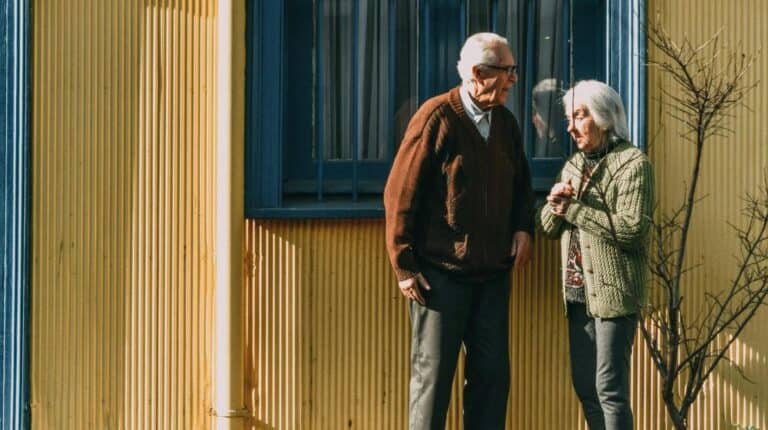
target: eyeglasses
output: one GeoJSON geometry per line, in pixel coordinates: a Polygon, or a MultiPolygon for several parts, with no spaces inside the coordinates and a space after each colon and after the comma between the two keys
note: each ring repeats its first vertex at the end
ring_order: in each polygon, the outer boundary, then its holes
{"type": "Polygon", "coordinates": [[[505,71],[508,75],[509,76],[511,76],[518,73],[518,65],[503,66],[499,65],[485,64],[481,64],[482,66],[493,69],[505,71]]]}

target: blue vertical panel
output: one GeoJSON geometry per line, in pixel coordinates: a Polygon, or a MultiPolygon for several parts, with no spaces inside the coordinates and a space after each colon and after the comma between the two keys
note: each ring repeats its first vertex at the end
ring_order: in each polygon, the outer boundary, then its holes
{"type": "Polygon", "coordinates": [[[631,0],[624,2],[608,2],[606,13],[606,56],[608,60],[606,64],[607,83],[619,92],[625,104],[631,141],[644,150],[646,144],[645,139],[645,93],[646,77],[644,64],[646,59],[644,26],[645,18],[645,5],[643,0],[631,0]]]}
{"type": "Polygon", "coordinates": [[[420,51],[419,58],[419,80],[418,97],[420,103],[431,97],[444,92],[459,84],[460,80],[456,67],[466,31],[466,2],[451,0],[424,0],[420,3],[419,42],[420,51]]]}
{"type": "Polygon", "coordinates": [[[246,214],[251,212],[257,207],[280,207],[282,194],[282,161],[283,67],[283,0],[247,2],[247,37],[246,90],[247,94],[246,109],[246,137],[245,171],[246,214]]]}
{"type": "Polygon", "coordinates": [[[0,262],[0,387],[0,428],[7,429],[29,428],[28,332],[29,264],[29,199],[30,195],[29,182],[30,169],[29,156],[29,4],[28,0],[0,0],[0,108],[0,130],[3,134],[0,149],[0,262]]]}

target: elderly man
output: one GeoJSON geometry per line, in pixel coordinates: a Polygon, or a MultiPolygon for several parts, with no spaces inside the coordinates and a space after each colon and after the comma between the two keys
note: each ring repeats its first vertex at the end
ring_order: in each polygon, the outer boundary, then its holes
{"type": "Polygon", "coordinates": [[[525,264],[531,256],[533,222],[530,177],[524,153],[519,125],[512,113],[504,107],[510,89],[517,80],[517,65],[505,39],[493,33],[480,33],[469,37],[461,51],[457,67],[463,82],[460,86],[426,101],[412,118],[394,161],[384,194],[386,213],[386,245],[402,294],[409,299],[412,334],[410,398],[410,429],[444,429],[451,388],[460,346],[464,345],[466,356],[464,394],[464,429],[504,429],[509,382],[508,331],[509,269],[525,264]]]}

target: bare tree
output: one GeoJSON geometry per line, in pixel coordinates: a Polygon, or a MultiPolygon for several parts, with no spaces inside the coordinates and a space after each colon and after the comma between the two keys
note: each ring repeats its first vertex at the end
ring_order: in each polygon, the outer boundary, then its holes
{"type": "Polygon", "coordinates": [[[687,282],[686,275],[696,267],[686,267],[685,260],[690,230],[697,201],[697,189],[704,152],[712,137],[732,135],[727,123],[736,106],[743,105],[744,98],[758,84],[747,80],[747,74],[756,56],[726,49],[721,43],[720,33],[698,46],[684,38],[680,44],[674,41],[657,20],[647,25],[648,42],[657,49],[658,57],[649,60],[649,66],[656,68],[673,83],[673,88],[663,88],[661,101],[670,116],[682,124],[681,138],[692,145],[694,156],[684,201],[677,207],[655,215],[648,262],[652,272],[651,301],[646,313],[647,323],[641,325],[641,332],[655,367],[662,379],[661,394],[670,418],[677,430],[688,429],[687,415],[708,378],[720,363],[729,361],[728,350],[766,301],[768,294],[768,179],[757,194],[745,196],[743,227],[732,225],[740,244],[740,253],[737,257],[734,278],[713,294],[706,293],[705,304],[695,315],[684,314],[682,306],[685,291],[692,294],[700,288],[687,282]]]}

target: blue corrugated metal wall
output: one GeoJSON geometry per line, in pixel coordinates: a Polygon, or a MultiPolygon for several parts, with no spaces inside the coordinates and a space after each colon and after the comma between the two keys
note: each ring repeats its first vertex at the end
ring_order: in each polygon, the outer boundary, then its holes
{"type": "Polygon", "coordinates": [[[5,429],[29,428],[28,348],[27,335],[28,328],[29,265],[29,137],[28,133],[29,103],[29,0],[0,0],[0,130],[2,134],[0,148],[0,378],[0,428],[5,429]]]}

